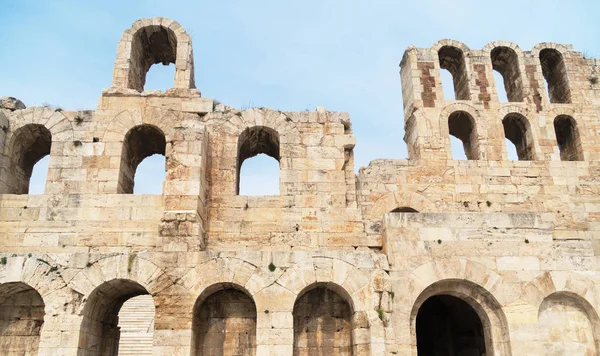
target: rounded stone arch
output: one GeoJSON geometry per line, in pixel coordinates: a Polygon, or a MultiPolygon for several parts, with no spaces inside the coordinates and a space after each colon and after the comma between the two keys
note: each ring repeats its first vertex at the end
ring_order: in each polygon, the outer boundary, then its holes
{"type": "Polygon", "coordinates": [[[564,56],[568,53],[573,51],[572,45],[568,45],[551,42],[542,42],[533,46],[530,52],[529,52],[531,56],[535,58],[539,57],[540,50],[548,49],[553,49],[559,52],[564,56]]]}
{"type": "MultiPolygon", "coordinates": [[[[107,282],[118,280],[126,280],[131,281],[137,284],[151,295],[156,295],[175,283],[168,274],[162,269],[143,257],[134,253],[132,254],[121,254],[99,259],[78,271],[68,284],[71,289],[80,294],[87,299],[96,288],[107,282]]],[[[81,313],[85,305],[85,300],[77,312],[81,313]]]]}
{"type": "Polygon", "coordinates": [[[146,73],[153,63],[174,63],[176,69],[173,88],[182,89],[195,89],[193,53],[191,38],[180,24],[170,19],[161,17],[138,19],[130,29],[125,30],[117,47],[117,55],[113,77],[112,88],[130,89],[142,93],[145,82],[146,73]],[[153,48],[148,39],[156,36],[152,42],[161,44],[153,48]],[[143,54],[147,57],[137,57],[143,54]]]}
{"type": "Polygon", "coordinates": [[[370,209],[369,219],[376,220],[382,219],[384,214],[388,213],[397,208],[402,207],[409,207],[421,213],[427,213],[436,212],[435,204],[424,196],[424,195],[413,192],[390,192],[378,198],[370,209]]]}
{"type": "Polygon", "coordinates": [[[455,47],[461,50],[466,57],[468,52],[470,52],[470,48],[465,44],[463,42],[451,39],[441,39],[436,42],[431,46],[431,50],[436,54],[442,47],[446,46],[455,47]]]}
{"type": "Polygon", "coordinates": [[[6,185],[0,193],[24,194],[28,193],[29,181],[33,168],[38,161],[47,155],[56,156],[63,156],[62,145],[57,145],[53,143],[73,142],[74,136],[72,122],[66,117],[62,111],[58,111],[45,107],[31,107],[13,112],[8,117],[9,126],[4,146],[0,148],[0,154],[4,155],[9,165],[8,170],[9,174],[6,181],[6,185]]]}
{"type": "Polygon", "coordinates": [[[225,354],[242,352],[252,354],[256,351],[256,337],[258,316],[256,303],[250,292],[240,284],[223,282],[206,286],[195,300],[192,310],[191,354],[196,355],[200,350],[204,350],[204,354],[225,354]]]}
{"type": "Polygon", "coordinates": [[[558,117],[571,118],[574,125],[578,150],[578,160],[588,160],[588,153],[584,148],[587,144],[585,135],[589,130],[587,129],[586,122],[576,110],[570,105],[559,105],[561,106],[556,106],[546,113],[546,137],[557,143],[555,145],[554,154],[557,160],[561,160],[561,153],[558,140],[555,123],[558,117]]]}
{"type": "Polygon", "coordinates": [[[278,133],[281,144],[300,144],[300,133],[294,121],[287,115],[280,111],[264,108],[255,108],[246,110],[240,111],[227,117],[222,127],[230,134],[238,137],[247,129],[254,127],[266,127],[278,133]]]}
{"type": "Polygon", "coordinates": [[[385,354],[385,342],[378,335],[384,335],[384,325],[377,312],[377,307],[376,303],[378,299],[373,285],[371,276],[350,263],[340,259],[321,256],[315,256],[301,261],[288,268],[275,280],[275,284],[280,286],[291,293],[292,298],[281,299],[283,310],[293,311],[297,300],[304,293],[316,287],[325,287],[342,296],[349,305],[353,313],[354,328],[367,329],[369,336],[363,345],[371,355],[385,354]]]}
{"type": "Polygon", "coordinates": [[[509,41],[500,40],[496,41],[492,41],[486,44],[482,49],[483,53],[489,58],[491,53],[494,48],[501,47],[507,47],[513,50],[517,55],[519,59],[519,63],[522,64],[523,60],[523,52],[519,46],[515,43],[509,41]]]}
{"type": "Polygon", "coordinates": [[[416,318],[419,306],[431,296],[443,294],[451,295],[462,299],[470,305],[477,312],[480,317],[485,314],[493,337],[490,355],[511,355],[508,325],[502,307],[518,298],[518,292],[510,293],[514,288],[508,286],[501,276],[479,263],[460,258],[456,259],[430,262],[418,267],[409,275],[406,288],[402,288],[408,293],[395,293],[395,297],[400,299],[396,305],[402,305],[404,309],[395,312],[405,316],[406,327],[410,327],[411,332],[403,334],[407,339],[398,340],[399,344],[410,345],[413,355],[417,355],[416,342],[416,318]]]}
{"type": "Polygon", "coordinates": [[[34,256],[30,257],[21,256],[13,257],[7,257],[5,265],[0,266],[0,271],[5,271],[5,273],[0,273],[0,285],[11,283],[23,283],[29,286],[39,294],[44,301],[45,305],[45,312],[50,315],[56,314],[64,308],[64,300],[60,298],[56,298],[58,291],[62,291],[57,295],[62,295],[62,293],[67,291],[67,284],[60,274],[62,266],[55,264],[48,256],[34,256]]]}
{"type": "Polygon", "coordinates": [[[462,102],[460,103],[453,103],[446,106],[441,110],[440,117],[440,132],[441,136],[446,138],[446,150],[448,154],[448,158],[452,159],[451,145],[449,136],[451,135],[450,120],[451,116],[458,113],[466,113],[469,120],[472,126],[473,144],[472,142],[471,147],[473,158],[468,159],[484,159],[488,156],[485,151],[484,145],[481,144],[481,138],[487,138],[487,126],[485,121],[481,117],[480,112],[473,106],[462,102]]]}
{"type": "Polygon", "coordinates": [[[169,135],[174,127],[176,127],[183,119],[175,112],[171,110],[167,110],[163,112],[163,110],[157,109],[153,112],[143,113],[138,109],[129,109],[122,111],[109,121],[107,124],[102,137],[102,142],[108,142],[123,141],[128,132],[133,128],[138,126],[147,125],[155,127],[163,133],[167,142],[170,141],[169,135]]]}
{"type": "Polygon", "coordinates": [[[576,304],[587,317],[590,323],[591,328],[591,332],[596,351],[600,350],[600,319],[598,315],[598,311],[600,290],[594,281],[582,275],[568,271],[554,271],[543,273],[524,286],[521,298],[530,305],[538,318],[538,323],[544,309],[545,303],[553,299],[562,299],[567,304],[570,302],[576,304]]]}
{"type": "MultiPolygon", "coordinates": [[[[527,138],[532,150],[532,154],[529,160],[536,160],[543,155],[539,146],[540,132],[540,128],[537,123],[538,122],[533,120],[529,117],[536,114],[521,106],[510,103],[504,103],[498,111],[499,115],[499,125],[503,125],[504,120],[508,117],[511,116],[519,117],[523,122],[526,128],[531,136],[527,138]]],[[[503,144],[504,148],[503,155],[507,153],[507,149],[504,141],[503,144]]],[[[504,130],[500,130],[500,132],[505,132],[504,130]]]]}

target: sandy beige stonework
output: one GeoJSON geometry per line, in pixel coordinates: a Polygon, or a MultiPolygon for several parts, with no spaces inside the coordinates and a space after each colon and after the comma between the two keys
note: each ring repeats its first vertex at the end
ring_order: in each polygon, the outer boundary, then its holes
{"type": "MultiPolygon", "coordinates": [[[[400,65],[408,160],[375,160],[355,174],[353,154],[355,139],[348,114],[318,108],[315,112],[285,112],[263,108],[237,110],[201,96],[195,85],[191,39],[179,23],[163,17],[136,21],[118,42],[112,87],[104,90],[95,111],[73,111],[25,106],[17,100],[3,97],[0,120],[0,348],[5,355],[117,355],[120,337],[119,309],[131,297],[150,295],[155,308],[138,323],[154,329],[148,351],[155,355],[259,355],[264,356],[365,355],[497,355],[597,355],[600,351],[600,279],[598,259],[600,252],[600,60],[586,58],[569,46],[543,42],[527,52],[510,42],[493,42],[475,51],[456,41],[441,40],[430,48],[407,48],[400,65]],[[263,152],[280,162],[279,196],[240,196],[238,188],[242,161],[263,152]],[[132,195],[135,172],[140,161],[154,153],[166,156],[166,176],[162,195],[132,195]],[[173,88],[165,92],[144,90],[146,72],[154,63],[176,64],[173,88]],[[33,164],[49,153],[50,161],[44,195],[27,195],[33,164]],[[444,100],[439,70],[451,72],[457,100],[444,100]],[[450,135],[462,140],[468,160],[452,160],[450,135]],[[502,73],[509,103],[500,103],[492,71],[502,73]],[[520,160],[508,161],[505,138],[514,143],[520,160]]],[[[134,313],[144,303],[124,307],[134,313]]]]}

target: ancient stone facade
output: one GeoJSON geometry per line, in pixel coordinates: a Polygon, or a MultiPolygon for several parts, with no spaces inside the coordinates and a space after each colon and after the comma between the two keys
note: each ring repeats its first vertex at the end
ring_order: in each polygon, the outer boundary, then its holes
{"type": "Polygon", "coordinates": [[[600,276],[598,272],[600,204],[600,61],[584,57],[569,46],[542,43],[526,53],[513,43],[495,42],[475,51],[458,42],[444,39],[428,49],[409,48],[400,62],[408,160],[375,160],[355,174],[353,155],[355,140],[348,115],[319,108],[314,112],[285,112],[260,108],[239,111],[202,97],[195,87],[191,39],[179,24],[163,17],[136,21],[118,44],[112,87],[103,91],[97,110],[77,112],[25,106],[15,100],[3,100],[0,120],[0,348],[8,355],[116,355],[120,337],[118,314],[124,302],[136,296],[150,295],[155,306],[152,354],[157,355],[585,355],[597,355],[600,350],[600,276]],[[274,157],[280,164],[279,196],[239,196],[239,171],[244,160],[261,153],[274,157]],[[137,164],[154,153],[166,155],[166,176],[162,195],[131,195],[137,164]],[[166,91],[143,91],[146,73],[153,63],[175,63],[174,87],[166,91]],[[33,164],[49,153],[50,161],[44,195],[27,195],[33,164]],[[447,69],[453,76],[456,100],[444,100],[439,69],[447,69]],[[452,160],[449,135],[462,140],[468,160],[452,160]],[[509,103],[499,103],[492,70],[502,73],[509,103]],[[505,139],[514,142],[520,161],[508,161],[505,139]]]}

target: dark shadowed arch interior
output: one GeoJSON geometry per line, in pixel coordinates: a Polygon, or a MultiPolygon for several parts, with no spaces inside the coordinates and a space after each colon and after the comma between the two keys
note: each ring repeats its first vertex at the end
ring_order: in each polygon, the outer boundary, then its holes
{"type": "Polygon", "coordinates": [[[439,49],[438,54],[440,68],[448,70],[452,74],[455,97],[456,100],[470,100],[469,83],[466,68],[464,54],[461,49],[451,46],[444,46],[439,49]]]}
{"type": "Polygon", "coordinates": [[[502,75],[507,96],[509,102],[522,102],[524,98],[523,88],[519,65],[518,57],[515,51],[511,48],[503,46],[499,46],[494,48],[491,52],[491,58],[493,69],[502,75]]]}
{"type": "Polygon", "coordinates": [[[391,211],[393,213],[418,213],[418,211],[417,210],[410,207],[409,207],[403,206],[405,207],[400,207],[396,208],[391,211]]]}
{"type": "Polygon", "coordinates": [[[244,130],[238,139],[237,161],[236,184],[236,194],[239,194],[240,190],[240,174],[242,165],[245,160],[251,158],[260,154],[264,154],[280,162],[280,144],[278,132],[270,128],[262,126],[254,126],[244,130]]]}
{"type": "Polygon", "coordinates": [[[133,193],[135,173],[140,162],[146,158],[155,154],[165,155],[166,143],[165,136],[161,130],[151,125],[140,125],[131,129],[126,135],[123,144],[118,186],[118,193],[122,193],[129,194],[133,193]]]}
{"type": "Polygon", "coordinates": [[[235,355],[252,356],[256,354],[256,325],[257,315],[255,303],[249,295],[233,287],[218,286],[226,288],[203,293],[206,297],[200,296],[194,305],[192,329],[192,356],[235,355]]]}
{"type": "Polygon", "coordinates": [[[571,116],[563,115],[558,115],[554,121],[554,127],[558,146],[559,146],[561,160],[566,161],[582,161],[583,157],[580,137],[576,121],[571,116]]]}
{"type": "Polygon", "coordinates": [[[466,157],[470,160],[475,160],[479,158],[479,147],[476,128],[475,125],[474,120],[471,115],[463,111],[457,111],[450,114],[448,121],[449,133],[462,141],[466,157]]]}
{"type": "Polygon", "coordinates": [[[351,307],[345,299],[339,294],[325,286],[319,285],[298,296],[293,310],[294,326],[294,356],[315,355],[353,355],[352,324],[352,318],[353,312],[351,307]]]}
{"type": "Polygon", "coordinates": [[[11,168],[9,174],[9,189],[8,193],[17,194],[27,194],[29,189],[29,184],[34,165],[41,159],[50,154],[52,140],[52,136],[49,130],[42,125],[36,124],[28,124],[16,130],[12,138],[11,149],[11,168]]]}
{"type": "Polygon", "coordinates": [[[156,25],[152,25],[141,28],[134,34],[131,46],[131,57],[129,73],[129,88],[142,92],[146,81],[146,74],[153,64],[161,63],[164,65],[174,64],[177,56],[177,39],[174,32],[170,29],[156,25]]]}
{"type": "Polygon", "coordinates": [[[571,95],[567,73],[567,71],[562,54],[555,49],[546,48],[540,51],[539,56],[543,74],[547,84],[550,103],[571,103],[571,95]]]}
{"type": "Polygon", "coordinates": [[[118,352],[120,333],[118,325],[118,314],[124,302],[136,296],[149,294],[147,290],[139,284],[131,280],[123,279],[115,279],[104,283],[97,287],[90,295],[85,303],[82,314],[83,318],[81,323],[78,351],[80,355],[107,356],[116,356],[118,352]]]}
{"type": "Polygon", "coordinates": [[[467,303],[461,299],[450,295],[436,295],[429,298],[421,305],[416,319],[417,347],[419,356],[478,356],[486,354],[486,350],[483,326],[475,310],[467,303]]]}
{"type": "Polygon", "coordinates": [[[515,145],[517,155],[519,160],[534,160],[535,156],[532,133],[529,121],[523,115],[512,113],[505,116],[502,122],[504,129],[505,137],[515,145]]]}
{"type": "Polygon", "coordinates": [[[14,356],[29,355],[37,355],[39,345],[41,328],[44,322],[44,303],[39,293],[27,284],[19,282],[0,284],[0,348],[2,355],[14,356]]]}

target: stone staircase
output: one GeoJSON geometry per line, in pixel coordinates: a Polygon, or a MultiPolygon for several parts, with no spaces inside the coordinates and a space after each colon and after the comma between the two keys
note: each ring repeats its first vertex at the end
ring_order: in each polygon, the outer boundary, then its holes
{"type": "Polygon", "coordinates": [[[153,299],[150,295],[143,295],[129,299],[124,303],[119,313],[120,338],[118,356],[134,356],[152,355],[154,320],[155,309],[153,299]]]}

